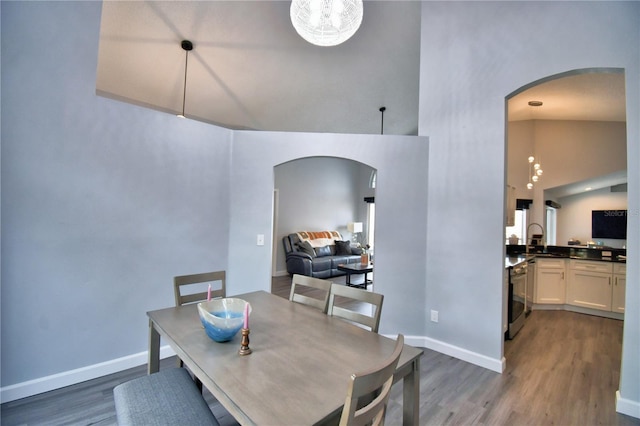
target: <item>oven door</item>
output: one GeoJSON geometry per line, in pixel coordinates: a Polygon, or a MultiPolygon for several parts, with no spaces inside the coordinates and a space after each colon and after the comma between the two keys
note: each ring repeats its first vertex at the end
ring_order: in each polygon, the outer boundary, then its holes
{"type": "Polygon", "coordinates": [[[509,280],[508,303],[508,338],[512,340],[524,324],[525,316],[526,287],[527,273],[527,262],[512,268],[510,271],[509,280]]]}

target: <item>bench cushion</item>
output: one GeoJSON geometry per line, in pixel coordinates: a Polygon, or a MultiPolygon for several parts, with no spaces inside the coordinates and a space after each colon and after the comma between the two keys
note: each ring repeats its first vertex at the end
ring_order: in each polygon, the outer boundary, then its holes
{"type": "Polygon", "coordinates": [[[216,419],[187,371],[183,368],[169,368],[154,374],[137,378],[117,386],[113,389],[118,425],[129,425],[219,425],[216,419]]]}

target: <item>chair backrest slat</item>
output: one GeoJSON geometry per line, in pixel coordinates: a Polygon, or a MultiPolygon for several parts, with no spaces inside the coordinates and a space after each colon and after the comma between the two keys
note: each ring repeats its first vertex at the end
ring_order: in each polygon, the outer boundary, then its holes
{"type": "Polygon", "coordinates": [[[382,294],[372,292],[362,289],[347,286],[339,284],[332,284],[328,313],[330,315],[339,317],[370,327],[372,332],[378,332],[383,301],[384,298],[382,294]],[[336,297],[342,297],[370,304],[374,310],[373,315],[368,315],[343,306],[336,306],[336,297]]]}
{"type": "Polygon", "coordinates": [[[211,294],[211,298],[222,298],[226,297],[226,271],[216,271],[210,272],[178,276],[174,277],[174,293],[176,306],[207,300],[208,295],[208,291],[203,291],[194,293],[182,294],[182,288],[189,285],[205,283],[214,283],[219,282],[219,285],[212,286],[211,294]]]}
{"type": "Polygon", "coordinates": [[[327,280],[296,274],[294,274],[292,278],[292,282],[289,300],[298,303],[310,306],[319,309],[324,313],[327,313],[330,293],[331,292],[332,282],[327,280]],[[300,293],[305,290],[307,294],[300,293]],[[313,293],[318,297],[312,297],[313,293]]]}

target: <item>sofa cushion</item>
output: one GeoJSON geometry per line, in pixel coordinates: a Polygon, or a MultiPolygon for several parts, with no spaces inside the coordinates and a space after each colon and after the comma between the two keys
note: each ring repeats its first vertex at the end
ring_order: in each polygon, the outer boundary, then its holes
{"type": "Polygon", "coordinates": [[[336,251],[336,255],[350,255],[352,254],[351,249],[351,243],[348,241],[335,241],[336,251]]]}
{"type": "Polygon", "coordinates": [[[326,271],[331,272],[332,266],[332,257],[322,257],[313,259],[312,264],[312,270],[315,276],[318,272],[326,271]]]}
{"type": "Polygon", "coordinates": [[[330,246],[326,245],[328,246],[318,247],[315,248],[316,254],[317,257],[321,257],[330,256],[332,255],[331,246],[330,246]]]}
{"type": "Polygon", "coordinates": [[[359,263],[361,259],[360,255],[356,256],[351,255],[349,256],[333,256],[331,259],[331,268],[337,271],[337,269],[338,265],[343,264],[350,264],[359,263]]]}
{"type": "Polygon", "coordinates": [[[299,250],[309,255],[314,259],[317,255],[314,249],[308,241],[301,241],[297,243],[297,245],[299,250]]]}

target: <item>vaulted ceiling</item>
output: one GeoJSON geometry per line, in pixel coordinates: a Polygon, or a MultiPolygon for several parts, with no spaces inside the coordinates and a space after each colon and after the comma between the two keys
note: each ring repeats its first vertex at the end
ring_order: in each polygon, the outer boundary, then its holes
{"type": "MultiPolygon", "coordinates": [[[[334,47],[320,47],[309,44],[296,33],[289,20],[289,1],[104,1],[102,13],[96,91],[100,95],[174,114],[181,113],[184,99],[185,115],[190,118],[234,129],[375,134],[381,131],[381,106],[385,106],[384,134],[417,134],[419,83],[421,1],[365,1],[362,26],[349,41],[334,47]],[[195,46],[188,56],[185,93],[185,52],[180,46],[185,38],[195,46]]],[[[624,121],[624,76],[620,74],[585,74],[547,82],[514,96],[509,102],[509,121],[536,118],[624,121]],[[533,112],[526,103],[534,98],[545,102],[544,107],[533,112]]]]}
{"type": "Polygon", "coordinates": [[[381,125],[380,107],[385,106],[385,133],[402,134],[417,134],[418,110],[420,2],[365,2],[362,26],[350,40],[336,47],[320,47],[309,44],[298,35],[291,24],[288,1],[187,1],[129,2],[105,1],[103,5],[97,78],[97,92],[101,95],[172,113],[182,111],[185,57],[180,41],[188,38],[195,47],[189,54],[185,111],[187,117],[236,129],[354,133],[379,133],[381,125]]]}

